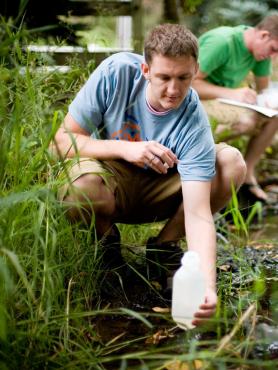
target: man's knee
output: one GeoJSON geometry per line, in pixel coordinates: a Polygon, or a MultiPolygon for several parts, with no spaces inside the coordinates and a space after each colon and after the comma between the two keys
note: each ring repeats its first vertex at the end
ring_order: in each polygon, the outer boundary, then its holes
{"type": "Polygon", "coordinates": [[[234,131],[239,135],[243,134],[250,135],[254,134],[259,128],[260,125],[259,124],[252,115],[245,115],[241,117],[239,121],[233,124],[233,131],[234,131]]]}
{"type": "Polygon", "coordinates": [[[102,180],[100,176],[92,174],[88,173],[90,174],[85,174],[79,177],[75,180],[72,183],[68,190],[68,196],[70,197],[74,197],[79,198],[79,199],[88,197],[92,191],[92,189],[96,189],[100,187],[102,182],[102,180]]]}
{"type": "Polygon", "coordinates": [[[115,202],[114,193],[112,189],[107,185],[101,176],[92,173],[88,173],[81,176],[73,182],[69,188],[68,193],[65,199],[66,203],[76,204],[76,207],[83,207],[93,209],[95,213],[106,214],[108,215],[113,213],[115,209],[115,202]]]}
{"type": "Polygon", "coordinates": [[[211,198],[211,202],[212,212],[214,213],[223,208],[227,204],[231,197],[233,187],[237,190],[241,186],[245,179],[246,173],[246,165],[244,160],[239,150],[228,145],[224,143],[221,143],[216,146],[217,150],[216,161],[216,175],[212,181],[211,198]]]}
{"type": "Polygon", "coordinates": [[[237,190],[245,180],[246,172],[246,164],[242,155],[240,151],[235,148],[225,144],[219,144],[219,147],[217,151],[216,160],[216,167],[218,175],[223,183],[228,183],[229,187],[232,182],[237,190]]]}

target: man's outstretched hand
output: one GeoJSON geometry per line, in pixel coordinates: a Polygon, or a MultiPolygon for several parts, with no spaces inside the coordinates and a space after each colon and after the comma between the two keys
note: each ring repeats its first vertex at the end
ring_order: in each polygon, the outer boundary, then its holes
{"type": "Polygon", "coordinates": [[[195,317],[192,322],[193,325],[198,326],[199,326],[204,323],[207,319],[211,317],[215,314],[217,303],[217,295],[214,289],[208,289],[206,292],[205,298],[205,302],[199,306],[199,310],[195,313],[194,317],[195,317]]]}

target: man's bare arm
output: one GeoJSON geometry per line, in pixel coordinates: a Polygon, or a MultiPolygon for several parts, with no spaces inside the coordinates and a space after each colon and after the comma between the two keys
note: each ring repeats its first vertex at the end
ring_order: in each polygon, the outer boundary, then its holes
{"type": "Polygon", "coordinates": [[[199,71],[196,76],[192,84],[193,87],[197,92],[200,98],[204,100],[220,98],[231,99],[251,104],[255,103],[257,94],[256,91],[248,87],[236,88],[229,88],[221,86],[216,85],[206,80],[207,74],[203,73],[204,72],[199,71]]]}
{"type": "Polygon", "coordinates": [[[256,88],[257,92],[260,92],[265,89],[269,86],[270,79],[269,76],[264,76],[266,77],[257,77],[253,78],[255,79],[256,88]]]}
{"type": "Polygon", "coordinates": [[[210,207],[210,190],[211,186],[210,182],[192,181],[182,182],[183,198],[184,202],[185,222],[186,237],[189,250],[195,250],[200,254],[201,260],[202,268],[206,276],[207,285],[210,287],[215,288],[215,270],[216,248],[216,236],[214,222],[210,207]]]}
{"type": "Polygon", "coordinates": [[[156,141],[140,142],[131,142],[120,140],[101,140],[93,139],[88,132],[79,125],[72,116],[68,112],[63,123],[56,133],[53,143],[51,145],[51,150],[61,158],[71,158],[77,155],[81,157],[92,158],[101,160],[116,159],[123,159],[140,167],[148,166],[158,173],[167,173],[167,169],[177,163],[177,157],[172,151],[156,141]]]}
{"type": "Polygon", "coordinates": [[[183,197],[185,218],[185,226],[188,249],[196,251],[199,253],[201,261],[201,266],[206,279],[206,300],[195,315],[194,324],[199,325],[205,317],[207,318],[213,315],[215,311],[217,302],[216,285],[216,235],[214,222],[210,207],[210,194],[211,182],[191,181],[182,182],[183,197]]]}
{"type": "Polygon", "coordinates": [[[68,112],[63,123],[58,130],[55,136],[54,141],[52,144],[52,149],[60,156],[64,158],[70,158],[78,155],[81,157],[94,158],[102,160],[122,157],[122,152],[121,143],[117,143],[113,141],[105,140],[96,140],[91,137],[89,133],[78,124],[72,116],[68,112]]]}

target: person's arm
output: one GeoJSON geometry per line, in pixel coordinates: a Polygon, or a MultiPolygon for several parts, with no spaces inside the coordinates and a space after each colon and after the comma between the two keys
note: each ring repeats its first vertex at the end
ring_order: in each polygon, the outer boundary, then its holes
{"type": "Polygon", "coordinates": [[[268,87],[269,85],[270,80],[269,76],[260,77],[256,77],[256,75],[254,78],[257,92],[260,92],[268,87]]]}
{"type": "Polygon", "coordinates": [[[204,100],[220,98],[231,99],[236,100],[247,103],[252,104],[256,103],[256,99],[257,95],[256,91],[248,87],[236,88],[230,88],[216,85],[206,80],[207,74],[200,71],[199,70],[192,84],[193,87],[197,92],[200,98],[204,100]]]}
{"type": "Polygon", "coordinates": [[[192,323],[196,325],[200,324],[204,318],[210,317],[215,313],[217,301],[216,286],[216,235],[214,222],[210,207],[210,199],[211,183],[209,182],[197,181],[183,181],[182,184],[183,197],[185,220],[185,227],[188,250],[193,250],[199,253],[201,261],[201,266],[205,276],[206,282],[206,296],[204,304],[201,305],[199,310],[195,315],[196,319],[192,323]]]}
{"type": "Polygon", "coordinates": [[[176,162],[177,164],[177,157],[172,151],[159,143],[154,141],[143,142],[131,142],[120,140],[99,140],[93,139],[87,131],[80,126],[72,116],[68,113],[65,118],[64,122],[58,130],[50,149],[61,158],[71,158],[77,155],[81,157],[92,158],[101,160],[116,159],[123,159],[140,167],[148,166],[159,173],[167,173],[167,166],[172,168],[176,162]]]}

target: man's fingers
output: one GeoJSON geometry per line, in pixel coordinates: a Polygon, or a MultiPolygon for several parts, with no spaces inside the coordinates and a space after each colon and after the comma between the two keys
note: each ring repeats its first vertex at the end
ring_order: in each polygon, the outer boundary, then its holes
{"type": "Polygon", "coordinates": [[[162,149],[160,156],[162,162],[167,164],[169,167],[173,167],[174,165],[178,163],[178,160],[175,154],[170,150],[165,148],[166,149],[162,149]]]}
{"type": "MultiPolygon", "coordinates": [[[[146,164],[146,165],[151,168],[157,172],[161,174],[163,173],[166,174],[169,167],[168,163],[162,161],[162,160],[159,156],[152,154],[148,157],[146,164]]],[[[173,166],[172,164],[171,167],[173,166]]]]}
{"type": "Polygon", "coordinates": [[[149,160],[150,165],[151,165],[153,161],[157,158],[157,156],[153,154],[149,160]]]}
{"type": "Polygon", "coordinates": [[[204,324],[206,320],[205,319],[199,320],[201,319],[194,319],[192,322],[193,325],[196,326],[200,326],[204,324]]]}
{"type": "Polygon", "coordinates": [[[149,158],[150,166],[150,167],[157,170],[161,173],[165,173],[166,174],[168,169],[174,167],[174,164],[175,166],[177,160],[176,159],[174,160],[168,156],[163,152],[163,153],[159,155],[157,151],[154,156],[152,153],[150,160],[149,158]]]}
{"type": "Polygon", "coordinates": [[[174,167],[175,164],[179,162],[176,156],[170,149],[159,143],[154,141],[146,142],[146,151],[144,157],[145,157],[144,162],[144,166],[152,169],[161,174],[166,174],[168,171],[168,169],[174,167]]]}
{"type": "Polygon", "coordinates": [[[151,168],[154,168],[152,169],[157,170],[157,172],[166,174],[169,167],[167,163],[165,162],[164,164],[162,161],[158,156],[154,156],[156,157],[151,161],[151,168]],[[167,166],[164,165],[166,164],[167,166]]]}
{"type": "Polygon", "coordinates": [[[146,161],[144,166],[142,167],[147,168],[149,168],[160,174],[166,174],[169,167],[164,165],[158,157],[154,158],[156,159],[146,161]]]}
{"type": "Polygon", "coordinates": [[[176,156],[170,149],[159,143],[155,142],[150,142],[150,146],[149,149],[151,153],[152,154],[156,155],[161,161],[163,163],[168,163],[166,164],[170,167],[173,167],[178,161],[177,157],[176,156]]]}
{"type": "Polygon", "coordinates": [[[196,326],[199,326],[205,323],[210,318],[215,314],[215,308],[211,308],[213,309],[201,310],[200,310],[194,314],[194,319],[192,320],[192,324],[196,326]]]}
{"type": "Polygon", "coordinates": [[[214,303],[205,303],[203,304],[202,304],[198,307],[202,310],[211,309],[216,309],[216,304],[214,303]]]}
{"type": "Polygon", "coordinates": [[[204,310],[196,312],[194,315],[195,318],[208,318],[212,316],[215,312],[215,309],[210,309],[212,310],[204,310]]]}

